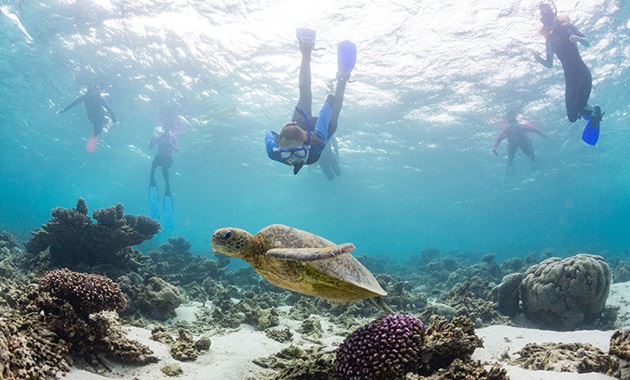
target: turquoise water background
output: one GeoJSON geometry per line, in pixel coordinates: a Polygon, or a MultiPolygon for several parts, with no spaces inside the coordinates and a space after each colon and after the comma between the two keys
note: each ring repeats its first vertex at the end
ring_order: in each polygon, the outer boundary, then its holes
{"type": "MultiPolygon", "coordinates": [[[[78,197],[83,197],[91,211],[123,202],[127,214],[149,214],[148,181],[153,152],[146,147],[158,124],[159,108],[176,103],[189,124],[179,138],[181,147],[170,173],[176,212],[174,229],[154,237],[155,243],[180,234],[191,241],[193,252],[209,254],[212,230],[229,225],[254,232],[271,223],[282,223],[309,231],[339,243],[349,241],[357,246],[356,254],[382,255],[401,260],[428,247],[480,254],[495,252],[505,258],[551,249],[561,256],[582,252],[627,257],[630,252],[630,69],[630,10],[623,0],[556,1],[557,8],[590,38],[591,46],[580,50],[593,75],[592,104],[600,104],[606,113],[598,147],[589,147],[579,139],[585,122],[568,123],[564,107],[564,81],[559,60],[550,71],[533,61],[532,52],[544,52],[544,40],[537,32],[539,17],[536,1],[352,1],[346,2],[270,1],[148,1],[82,1],[2,2],[0,53],[0,162],[0,229],[15,233],[21,240],[49,219],[53,207],[74,207],[78,197]],[[340,143],[342,176],[329,182],[316,166],[305,168],[295,177],[289,168],[266,158],[263,140],[265,128],[277,131],[290,119],[297,97],[297,77],[300,56],[293,30],[301,25],[317,29],[318,40],[312,63],[314,108],[318,110],[326,95],[325,82],[335,76],[335,43],[348,38],[358,44],[358,61],[347,91],[337,133],[340,143]],[[515,176],[505,175],[506,142],[499,149],[499,158],[491,154],[491,145],[500,130],[498,124],[509,109],[521,109],[519,120],[539,123],[548,137],[531,136],[541,167],[533,172],[525,156],[517,154],[515,176]],[[95,153],[84,150],[91,128],[82,105],[60,116],[54,113],[74,100],[89,83],[102,84],[121,125],[102,134],[95,153]]],[[[163,192],[162,176],[158,171],[158,185],[163,192]]]]}

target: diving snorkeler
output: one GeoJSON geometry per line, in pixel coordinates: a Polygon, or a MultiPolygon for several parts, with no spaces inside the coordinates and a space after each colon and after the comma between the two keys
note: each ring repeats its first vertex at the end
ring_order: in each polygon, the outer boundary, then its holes
{"type": "Polygon", "coordinates": [[[583,133],[582,139],[589,145],[596,145],[599,135],[599,129],[603,114],[599,106],[591,107],[587,104],[590,96],[592,85],[591,73],[581,57],[577,46],[578,42],[588,47],[590,44],[587,38],[573,25],[558,19],[556,9],[552,9],[550,5],[543,3],[539,5],[543,27],[542,32],[546,38],[546,58],[544,59],[537,53],[533,54],[536,61],[548,68],[553,68],[553,57],[555,52],[562,64],[565,78],[565,99],[567,116],[570,122],[574,122],[581,116],[588,121],[583,133]]]}
{"type": "Polygon", "coordinates": [[[149,149],[153,148],[156,144],[158,147],[158,151],[152,162],[150,176],[149,197],[151,209],[151,217],[154,219],[159,219],[159,197],[158,190],[155,178],[155,172],[158,166],[162,166],[162,174],[164,179],[165,187],[163,203],[165,217],[164,222],[166,228],[173,228],[174,222],[174,208],[170,185],[169,174],[169,169],[172,165],[173,161],[173,153],[179,151],[179,144],[176,136],[174,132],[180,127],[178,126],[179,118],[175,115],[167,114],[162,116],[162,132],[158,135],[153,136],[148,145],[149,149]]]}
{"type": "Polygon", "coordinates": [[[535,133],[541,136],[546,137],[544,133],[539,130],[531,123],[520,124],[516,118],[517,112],[510,112],[507,116],[507,121],[499,123],[504,127],[493,143],[492,152],[498,157],[497,148],[504,139],[508,139],[508,160],[506,170],[507,175],[514,175],[515,169],[513,161],[518,148],[522,150],[524,154],[530,158],[530,165],[533,171],[537,168],[537,163],[532,143],[526,135],[526,133],[535,133]]]}
{"type": "Polygon", "coordinates": [[[108,123],[111,118],[111,124],[116,125],[118,122],[113,111],[104,96],[102,95],[98,86],[93,84],[93,85],[88,86],[86,93],[80,96],[70,104],[64,108],[57,111],[57,114],[64,113],[79,104],[84,102],[86,109],[88,118],[93,123],[93,131],[87,143],[86,148],[89,152],[93,152],[95,150],[98,140],[99,135],[108,123]],[[106,116],[105,111],[109,114],[109,118],[106,116]]]}
{"type": "Polygon", "coordinates": [[[333,136],[336,131],[338,119],[342,106],[345,88],[356,61],[356,45],[349,41],[344,41],[338,44],[338,71],[336,76],[337,86],[332,81],[328,83],[329,94],[317,117],[312,116],[311,72],[310,67],[311,55],[315,43],[316,31],[299,27],[296,31],[302,57],[299,78],[299,100],[292,117],[292,121],[284,126],[279,134],[271,131],[265,131],[265,141],[267,153],[271,159],[293,167],[293,171],[296,175],[304,165],[309,165],[317,162],[322,155],[326,154],[326,158],[322,163],[322,168],[329,179],[333,179],[335,174],[340,175],[338,164],[329,160],[337,160],[332,151],[325,150],[327,143],[333,136]]]}

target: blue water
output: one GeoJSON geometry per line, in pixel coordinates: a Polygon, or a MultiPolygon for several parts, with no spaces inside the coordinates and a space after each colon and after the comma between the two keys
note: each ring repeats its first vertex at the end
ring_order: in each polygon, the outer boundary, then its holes
{"type": "MultiPolygon", "coordinates": [[[[158,123],[158,110],[166,103],[177,103],[190,124],[179,137],[181,147],[170,173],[175,207],[175,229],[154,238],[157,243],[172,235],[188,237],[197,253],[210,254],[209,239],[214,229],[230,225],[254,232],[271,223],[282,223],[313,232],[336,242],[354,242],[358,254],[406,258],[428,247],[480,254],[495,252],[506,258],[551,249],[561,256],[580,252],[627,256],[630,252],[630,167],[628,155],[630,99],[630,10],[624,1],[607,0],[555,2],[589,38],[592,46],[580,50],[594,77],[591,104],[600,104],[606,113],[598,147],[589,147],[580,140],[584,120],[571,125],[566,119],[563,100],[564,82],[559,60],[551,71],[534,62],[531,53],[544,51],[544,40],[538,33],[537,1],[395,1],[315,2],[290,0],[209,2],[202,0],[147,2],[78,0],[59,2],[2,2],[0,20],[0,91],[3,102],[0,108],[0,230],[8,230],[22,238],[48,220],[52,207],[74,207],[78,197],[84,197],[91,211],[121,202],[130,214],[149,214],[148,185],[152,152],[146,147],[158,123]],[[279,130],[290,118],[296,101],[299,54],[293,30],[300,25],[317,29],[319,50],[312,57],[314,109],[318,109],[326,94],[325,82],[335,76],[335,43],[347,38],[358,44],[358,62],[347,92],[337,134],[340,141],[342,176],[329,182],[316,166],[303,169],[297,177],[285,166],[267,159],[262,138],[266,129],[279,130]],[[498,158],[490,150],[506,110],[521,108],[520,120],[538,122],[548,137],[531,136],[541,168],[533,172],[522,153],[517,154],[515,176],[505,176],[506,144],[500,145],[498,158]],[[121,125],[104,133],[94,154],[84,150],[91,128],[82,105],[60,116],[54,112],[70,103],[92,81],[102,84],[121,125]]],[[[163,192],[162,176],[157,171],[158,185],[163,192]]]]}

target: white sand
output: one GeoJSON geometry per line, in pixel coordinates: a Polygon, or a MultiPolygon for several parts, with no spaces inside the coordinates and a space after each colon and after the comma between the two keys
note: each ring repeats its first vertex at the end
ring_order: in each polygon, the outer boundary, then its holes
{"type": "MultiPolygon", "coordinates": [[[[157,379],[173,379],[160,372],[163,365],[177,362],[185,373],[177,378],[183,380],[219,379],[226,380],[241,380],[254,377],[266,370],[252,363],[253,359],[269,356],[290,345],[292,343],[280,343],[266,337],[264,333],[245,327],[225,335],[211,336],[212,345],[209,351],[203,354],[195,362],[179,362],[170,357],[167,345],[150,340],[150,330],[130,327],[129,337],[149,346],[160,359],[159,363],[142,366],[115,366],[114,372],[102,376],[74,368],[65,378],[71,380],[100,380],[113,377],[142,380],[157,379]]],[[[505,352],[513,358],[515,353],[529,343],[561,342],[568,343],[589,343],[605,352],[608,351],[610,337],[614,331],[588,331],[561,332],[503,326],[498,325],[475,330],[484,341],[484,347],[477,349],[473,355],[473,359],[491,363],[501,361],[501,357],[505,352]]],[[[562,380],[579,379],[598,380],[615,378],[595,373],[583,374],[525,370],[521,368],[503,364],[512,380],[562,380]]],[[[630,283],[613,284],[607,304],[620,307],[618,323],[618,327],[630,327],[630,283]]],[[[199,305],[181,306],[177,311],[178,317],[169,322],[186,321],[193,322],[199,305]]],[[[304,340],[295,331],[300,322],[285,320],[280,325],[289,326],[294,333],[293,344],[304,347],[313,345],[304,340]]],[[[333,347],[344,338],[332,335],[320,339],[326,346],[333,347]]],[[[321,321],[325,331],[329,331],[326,321],[321,321]]]]}

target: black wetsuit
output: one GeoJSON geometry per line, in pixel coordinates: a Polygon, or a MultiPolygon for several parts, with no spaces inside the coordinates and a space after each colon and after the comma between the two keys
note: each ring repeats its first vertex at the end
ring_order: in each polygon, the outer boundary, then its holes
{"type": "Polygon", "coordinates": [[[562,64],[565,80],[565,97],[567,116],[570,122],[575,122],[584,111],[591,93],[592,83],[591,73],[581,57],[578,49],[576,45],[570,41],[570,35],[576,35],[580,37],[585,37],[576,27],[570,24],[562,24],[555,28],[547,37],[547,44],[551,44],[553,50],[562,64]]]}
{"type": "Polygon", "coordinates": [[[83,95],[82,95],[62,110],[65,112],[77,105],[83,102],[86,108],[88,118],[93,123],[93,133],[96,137],[101,133],[104,127],[107,123],[107,120],[105,110],[109,113],[112,123],[116,123],[117,121],[113,111],[104,96],[97,92],[95,93],[89,92],[83,95]]]}

